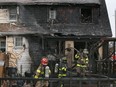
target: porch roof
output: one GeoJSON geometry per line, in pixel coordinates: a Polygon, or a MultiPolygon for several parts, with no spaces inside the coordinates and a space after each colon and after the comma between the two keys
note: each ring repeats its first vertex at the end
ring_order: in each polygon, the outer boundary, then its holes
{"type": "Polygon", "coordinates": [[[37,26],[32,25],[32,26],[19,25],[17,24],[5,23],[7,24],[0,24],[0,34],[1,36],[4,35],[2,36],[7,35],[20,35],[33,34],[48,34],[48,31],[44,29],[40,26],[39,25],[37,26]]]}

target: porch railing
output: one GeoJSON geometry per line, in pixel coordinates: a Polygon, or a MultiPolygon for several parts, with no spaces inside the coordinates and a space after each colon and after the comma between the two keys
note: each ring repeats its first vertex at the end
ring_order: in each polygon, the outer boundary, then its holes
{"type": "Polygon", "coordinates": [[[82,78],[78,77],[74,78],[48,78],[50,79],[46,78],[37,79],[31,78],[20,77],[22,78],[18,77],[15,77],[17,78],[0,78],[0,87],[26,87],[24,85],[27,81],[27,85],[31,85],[28,87],[35,87],[36,82],[39,81],[48,81],[49,83],[49,87],[61,87],[61,84],[65,85],[62,87],[116,87],[116,78],[91,78],[93,77],[89,78],[84,77],[82,78]],[[14,85],[15,82],[15,86],[14,85]]]}

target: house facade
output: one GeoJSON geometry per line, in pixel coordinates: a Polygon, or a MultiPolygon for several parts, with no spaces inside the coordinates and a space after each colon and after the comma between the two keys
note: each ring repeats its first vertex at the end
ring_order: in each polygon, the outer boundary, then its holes
{"type": "MultiPolygon", "coordinates": [[[[0,3],[0,50],[3,52],[7,53],[11,53],[11,56],[9,60],[9,67],[16,67],[18,68],[18,72],[24,75],[24,72],[29,71],[34,71],[38,66],[42,57],[47,55],[49,54],[56,55],[58,58],[67,53],[65,49],[69,46],[78,50],[81,51],[85,49],[87,50],[89,54],[90,64],[92,66],[91,69],[94,72],[96,72],[96,65],[94,65],[95,59],[99,59],[99,56],[104,57],[105,55],[101,48],[96,50],[93,53],[93,49],[99,44],[102,43],[102,38],[111,37],[112,35],[106,7],[105,0],[85,0],[87,1],[79,0],[27,0],[29,1],[23,0],[18,1],[16,0],[1,0],[0,3]],[[33,67],[35,68],[30,68],[33,67]]],[[[73,50],[72,58],[73,58],[76,52],[73,50]]],[[[72,61],[74,59],[72,59],[68,61],[72,61]]]]}

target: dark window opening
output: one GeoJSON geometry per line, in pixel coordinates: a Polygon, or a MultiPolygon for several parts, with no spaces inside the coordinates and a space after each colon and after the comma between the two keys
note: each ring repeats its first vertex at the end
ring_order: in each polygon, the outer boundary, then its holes
{"type": "MultiPolygon", "coordinates": [[[[75,46],[73,47],[79,51],[79,52],[83,52],[83,49],[85,49],[85,42],[75,42],[74,44],[75,46]]],[[[75,53],[76,55],[76,51],[75,49],[75,53]]]]}
{"type": "Polygon", "coordinates": [[[58,42],[57,41],[53,41],[49,40],[48,42],[48,39],[45,43],[45,53],[47,54],[51,53],[49,54],[57,54],[58,52],[58,48],[57,50],[58,44],[58,42]]]}
{"type": "Polygon", "coordinates": [[[6,50],[6,45],[5,40],[1,40],[3,41],[0,41],[0,50],[1,52],[5,52],[6,50]]]}
{"type": "Polygon", "coordinates": [[[92,9],[90,8],[82,8],[81,11],[81,23],[92,23],[92,9]]]}

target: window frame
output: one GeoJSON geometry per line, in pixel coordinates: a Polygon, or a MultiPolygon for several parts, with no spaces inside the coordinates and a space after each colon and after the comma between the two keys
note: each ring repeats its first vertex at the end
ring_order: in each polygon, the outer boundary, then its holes
{"type": "Polygon", "coordinates": [[[0,51],[5,52],[6,50],[6,40],[0,40],[0,51]],[[1,44],[2,44],[3,41],[4,42],[4,46],[3,48],[1,44]],[[1,50],[4,49],[4,51],[1,50]]]}
{"type": "Polygon", "coordinates": [[[49,9],[49,19],[54,20],[56,19],[56,10],[54,9],[49,9]]]}
{"type": "Polygon", "coordinates": [[[17,18],[18,14],[17,13],[18,7],[17,6],[15,7],[11,7],[9,10],[9,21],[12,22],[16,22],[18,17],[17,18]],[[11,16],[15,16],[16,17],[12,19],[11,16]]]}
{"type": "Polygon", "coordinates": [[[89,7],[88,6],[80,8],[80,23],[85,24],[92,24],[93,22],[93,11],[92,7],[89,7]],[[82,9],[91,9],[91,18],[90,22],[82,22],[82,9]]]}
{"type": "Polygon", "coordinates": [[[22,48],[23,46],[23,37],[19,36],[15,36],[17,37],[14,37],[14,47],[17,48],[22,48]],[[19,40],[16,40],[17,39],[19,40]],[[18,42],[17,43],[17,41],[18,41],[18,42]],[[19,41],[20,41],[20,42],[19,43],[19,41]],[[21,45],[18,45],[19,44],[21,45]]]}

